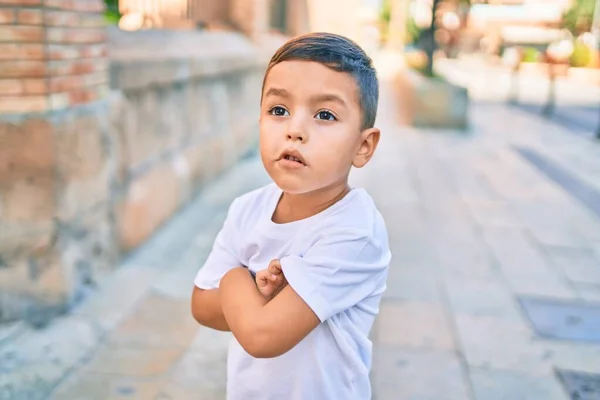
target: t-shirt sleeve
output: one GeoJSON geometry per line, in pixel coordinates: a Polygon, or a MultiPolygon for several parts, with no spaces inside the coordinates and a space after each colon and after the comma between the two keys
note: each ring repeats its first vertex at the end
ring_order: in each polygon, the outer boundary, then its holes
{"type": "Polygon", "coordinates": [[[357,232],[346,231],[324,234],[303,256],[295,255],[284,257],[280,260],[284,274],[289,284],[315,313],[322,322],[337,314],[354,306],[378,290],[385,288],[385,281],[391,256],[387,243],[381,243],[371,236],[357,232]]]}
{"type": "Polygon", "coordinates": [[[196,275],[194,282],[195,286],[201,289],[214,289],[219,287],[219,283],[222,277],[230,270],[241,265],[235,243],[237,243],[236,237],[235,224],[234,222],[237,217],[237,212],[236,201],[234,201],[230,207],[226,218],[221,229],[216,237],[208,257],[196,275]]]}

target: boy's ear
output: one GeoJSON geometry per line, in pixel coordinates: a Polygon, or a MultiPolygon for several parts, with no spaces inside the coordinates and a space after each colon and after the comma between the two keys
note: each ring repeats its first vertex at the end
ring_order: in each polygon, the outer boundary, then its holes
{"type": "Polygon", "coordinates": [[[380,136],[380,130],[377,128],[369,128],[361,131],[361,141],[360,146],[354,158],[353,162],[353,166],[357,168],[361,168],[369,162],[375,151],[379,142],[380,136]]]}

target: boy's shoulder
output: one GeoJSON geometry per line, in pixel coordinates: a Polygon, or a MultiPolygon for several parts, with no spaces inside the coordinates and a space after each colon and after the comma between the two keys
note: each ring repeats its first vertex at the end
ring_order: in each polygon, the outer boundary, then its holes
{"type": "Polygon", "coordinates": [[[245,193],[235,198],[229,208],[228,217],[236,222],[241,223],[250,219],[258,218],[268,207],[273,201],[277,201],[276,197],[280,191],[274,182],[245,193]]]}
{"type": "Polygon", "coordinates": [[[383,233],[386,237],[387,235],[385,223],[381,214],[378,209],[374,200],[364,188],[355,188],[341,201],[339,207],[336,207],[329,217],[323,220],[323,226],[321,231],[325,233],[330,230],[337,231],[353,232],[359,234],[370,236],[379,236],[383,233]]]}
{"type": "Polygon", "coordinates": [[[245,193],[235,198],[231,204],[230,209],[235,212],[239,212],[243,210],[255,210],[252,206],[258,206],[256,207],[264,206],[272,201],[274,197],[280,192],[279,188],[273,182],[245,193]]]}

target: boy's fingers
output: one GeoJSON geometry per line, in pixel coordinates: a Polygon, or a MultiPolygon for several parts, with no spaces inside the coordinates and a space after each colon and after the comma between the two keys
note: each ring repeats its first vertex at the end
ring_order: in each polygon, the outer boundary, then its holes
{"type": "Polygon", "coordinates": [[[272,274],[279,274],[282,272],[280,262],[279,264],[279,260],[274,260],[269,264],[268,269],[268,271],[272,274]]]}

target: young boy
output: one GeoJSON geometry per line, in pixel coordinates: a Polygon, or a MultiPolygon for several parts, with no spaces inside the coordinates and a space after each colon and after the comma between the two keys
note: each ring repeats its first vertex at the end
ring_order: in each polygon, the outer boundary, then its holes
{"type": "Polygon", "coordinates": [[[378,98],[378,81],[370,59],[355,43],[343,37],[325,33],[315,33],[294,38],[282,46],[271,59],[263,83],[260,120],[260,151],[262,162],[274,183],[246,194],[234,200],[207,261],[197,274],[192,300],[192,312],[198,323],[215,329],[232,332],[235,338],[229,346],[227,396],[231,400],[347,400],[372,398],[369,377],[373,347],[368,337],[385,288],[390,255],[385,224],[373,201],[364,189],[348,187],[350,167],[363,167],[371,159],[379,141],[380,131],[374,127],[378,98]]]}

